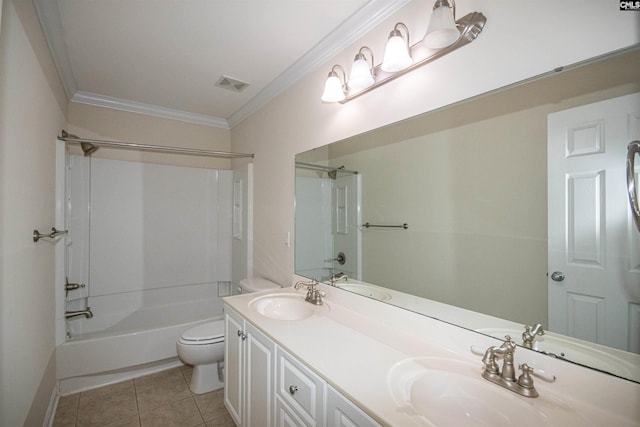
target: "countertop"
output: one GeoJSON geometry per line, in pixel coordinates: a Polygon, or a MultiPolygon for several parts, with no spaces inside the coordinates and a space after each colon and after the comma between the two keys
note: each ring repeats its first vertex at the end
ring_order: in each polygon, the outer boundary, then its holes
{"type": "MultiPolygon", "coordinates": [[[[448,359],[471,367],[471,378],[476,365],[478,383],[492,401],[516,404],[544,414],[545,425],[600,425],[640,426],[640,384],[620,379],[519,348],[515,353],[516,364],[524,362],[557,375],[558,379],[555,383],[547,383],[539,379],[534,380],[541,397],[526,398],[504,389],[481,378],[482,368],[481,357],[470,353],[471,345],[484,349],[492,345],[499,345],[501,341],[441,321],[321,284],[320,288],[327,292],[324,305],[316,307],[313,316],[300,320],[278,320],[265,317],[250,307],[251,301],[267,294],[282,293],[306,293],[289,288],[225,297],[224,303],[242,316],[384,426],[426,426],[439,425],[443,419],[435,412],[428,419],[417,413],[397,392],[398,387],[392,384],[394,379],[390,372],[410,359],[426,357],[448,359]]],[[[540,419],[523,416],[519,419],[505,419],[505,425],[515,422],[521,426],[540,426],[540,419]]],[[[478,425],[471,410],[466,422],[470,425],[478,425]]],[[[434,407],[433,411],[443,411],[446,409],[434,407]]]]}

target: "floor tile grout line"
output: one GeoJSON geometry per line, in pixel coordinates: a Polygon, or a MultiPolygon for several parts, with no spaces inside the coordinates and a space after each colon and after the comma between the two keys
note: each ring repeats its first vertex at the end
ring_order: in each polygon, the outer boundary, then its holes
{"type": "Polygon", "coordinates": [[[134,391],[134,395],[138,420],[138,425],[141,426],[142,424],[140,410],[138,399],[138,392],[136,383],[135,378],[132,379],[134,391]]]}

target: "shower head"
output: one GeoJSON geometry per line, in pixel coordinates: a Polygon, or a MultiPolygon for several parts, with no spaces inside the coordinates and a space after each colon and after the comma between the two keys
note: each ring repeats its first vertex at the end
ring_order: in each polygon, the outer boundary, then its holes
{"type": "Polygon", "coordinates": [[[98,150],[99,147],[90,143],[86,142],[81,142],[81,147],[85,157],[89,156],[93,153],[98,150]]]}

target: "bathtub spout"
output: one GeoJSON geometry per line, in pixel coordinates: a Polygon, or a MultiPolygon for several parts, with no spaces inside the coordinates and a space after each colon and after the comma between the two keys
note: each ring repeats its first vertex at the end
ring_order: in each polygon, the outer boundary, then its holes
{"type": "Polygon", "coordinates": [[[93,313],[91,311],[90,307],[86,307],[88,308],[84,310],[72,311],[66,311],[65,314],[65,318],[68,319],[80,316],[84,316],[87,318],[91,318],[93,317],[93,313]]]}

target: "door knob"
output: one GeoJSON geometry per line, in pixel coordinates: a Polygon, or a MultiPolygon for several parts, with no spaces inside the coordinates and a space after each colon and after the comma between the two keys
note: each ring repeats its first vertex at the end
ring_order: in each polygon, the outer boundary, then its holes
{"type": "Polygon", "coordinates": [[[559,271],[556,271],[551,274],[551,279],[555,281],[560,282],[564,280],[565,279],[565,275],[564,273],[559,271]]]}

